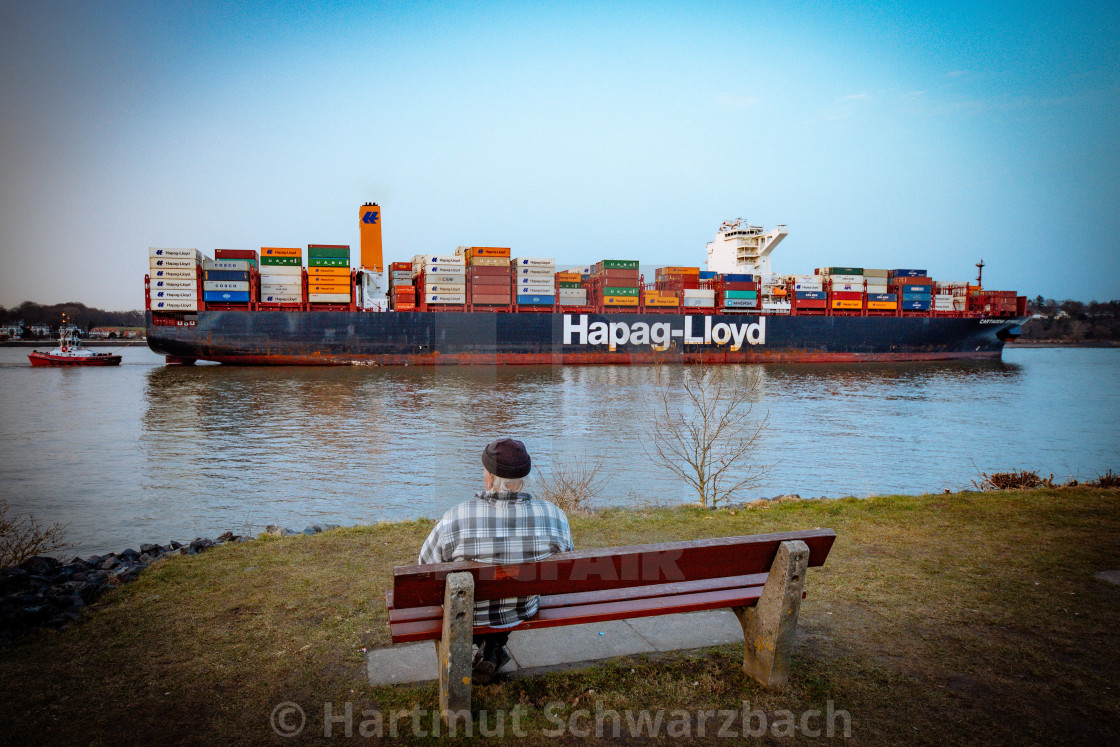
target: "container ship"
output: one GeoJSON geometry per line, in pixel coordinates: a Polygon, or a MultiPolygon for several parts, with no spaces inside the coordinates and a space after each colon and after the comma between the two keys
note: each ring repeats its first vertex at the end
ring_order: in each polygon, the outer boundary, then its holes
{"type": "Polygon", "coordinates": [[[590,266],[560,269],[552,258],[515,256],[509,247],[463,246],[446,255],[415,255],[410,261],[383,263],[380,205],[368,202],[359,209],[360,265],[352,268],[350,246],[338,245],[215,250],[213,259],[195,249],[149,248],[150,272],[145,278],[146,331],[149,347],[170,363],[192,364],[198,361],[251,365],[601,364],[909,361],[1000,358],[1004,343],[1018,336],[1026,313],[1026,296],[982,288],[983,261],[976,283],[936,282],[922,269],[879,269],[845,266],[817,268],[813,274],[783,275],[772,273],[771,254],[787,234],[785,225],[769,231],[741,220],[723,223],[707,247],[707,268],[684,266],[657,267],[647,276],[638,259],[605,259],[590,266]]]}

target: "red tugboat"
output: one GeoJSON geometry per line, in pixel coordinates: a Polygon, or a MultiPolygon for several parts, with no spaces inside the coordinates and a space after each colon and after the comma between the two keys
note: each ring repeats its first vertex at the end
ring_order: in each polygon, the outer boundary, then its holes
{"type": "Polygon", "coordinates": [[[31,365],[35,367],[60,366],[115,366],[120,364],[122,359],[121,355],[106,353],[93,352],[84,347],[72,331],[64,329],[60,333],[59,344],[57,348],[46,352],[34,351],[28,354],[31,365]]]}

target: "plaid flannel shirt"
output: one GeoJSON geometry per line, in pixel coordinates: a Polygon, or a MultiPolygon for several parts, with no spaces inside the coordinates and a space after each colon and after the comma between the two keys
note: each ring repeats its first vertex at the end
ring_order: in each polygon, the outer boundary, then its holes
{"type": "MultiPolygon", "coordinates": [[[[527,492],[478,492],[474,499],[463,502],[448,510],[434,528],[424,543],[419,556],[419,564],[465,561],[474,561],[498,564],[516,564],[543,560],[553,554],[574,550],[567,518],[563,511],[550,502],[535,499],[527,492]]],[[[507,627],[534,616],[538,612],[539,596],[505,598],[476,602],[474,625],[479,626],[507,627]]]]}

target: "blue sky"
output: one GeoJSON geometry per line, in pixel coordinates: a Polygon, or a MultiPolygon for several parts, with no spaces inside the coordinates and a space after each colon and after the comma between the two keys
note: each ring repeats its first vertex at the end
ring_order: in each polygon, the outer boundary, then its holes
{"type": "Polygon", "coordinates": [[[77,301],[112,309],[141,308],[148,246],[230,248],[358,242],[357,206],[368,199],[382,204],[387,260],[405,260],[417,253],[449,253],[459,244],[511,246],[521,256],[552,256],[562,265],[625,257],[649,264],[699,264],[719,222],[740,216],[767,227],[785,222],[790,234],[774,255],[775,271],[801,274],[823,265],[927,268],[939,280],[970,280],[983,257],[986,287],[1081,300],[1120,298],[1120,14],[1115,3],[894,3],[854,5],[765,3],[320,3],[67,3],[6,1],[0,16],[0,303],[77,301]]]}

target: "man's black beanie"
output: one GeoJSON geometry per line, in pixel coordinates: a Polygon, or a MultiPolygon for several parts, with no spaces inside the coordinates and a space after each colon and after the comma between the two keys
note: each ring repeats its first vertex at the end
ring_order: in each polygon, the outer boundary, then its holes
{"type": "Polygon", "coordinates": [[[482,455],[482,462],[487,471],[498,477],[512,479],[525,477],[531,470],[531,460],[522,442],[514,439],[504,438],[488,444],[482,455]]]}

